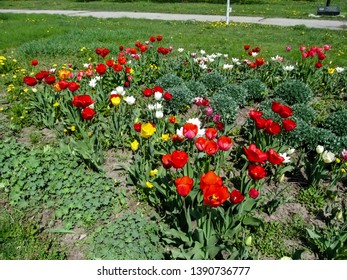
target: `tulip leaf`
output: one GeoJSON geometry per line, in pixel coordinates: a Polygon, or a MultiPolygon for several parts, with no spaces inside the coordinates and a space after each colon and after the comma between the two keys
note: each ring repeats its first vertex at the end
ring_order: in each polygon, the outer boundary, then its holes
{"type": "Polygon", "coordinates": [[[257,227],[262,226],[264,225],[263,221],[259,219],[254,217],[246,216],[243,220],[243,224],[246,225],[257,227]]]}

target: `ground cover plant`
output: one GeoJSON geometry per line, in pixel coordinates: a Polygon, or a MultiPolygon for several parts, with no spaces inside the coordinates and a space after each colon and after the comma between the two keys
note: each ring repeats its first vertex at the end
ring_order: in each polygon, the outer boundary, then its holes
{"type": "MultiPolygon", "coordinates": [[[[258,43],[239,42],[232,55],[212,47],[210,52],[202,48],[188,49],[172,44],[170,37],[157,32],[130,42],[118,43],[104,39],[93,41],[90,46],[71,44],[76,56],[51,52],[39,57],[40,50],[50,46],[55,37],[35,45],[30,42],[0,56],[0,72],[2,76],[0,157],[2,164],[0,172],[0,194],[1,204],[25,217],[34,217],[33,224],[41,229],[33,234],[54,234],[52,254],[34,256],[34,258],[137,259],[279,259],[286,256],[295,259],[346,259],[346,203],[347,135],[343,120],[346,115],[346,65],[340,63],[333,42],[323,41],[308,45],[285,45],[283,56],[275,52],[266,58],[261,39],[258,43]],[[57,246],[57,241],[69,246],[70,250],[57,246]],[[28,51],[17,56],[16,49],[28,51]]],[[[8,237],[6,228],[0,239],[8,237]]],[[[27,258],[19,253],[17,258],[27,258]]],[[[16,258],[6,255],[1,258],[16,258]]],[[[44,18],[27,16],[32,19],[44,18]]]]}
{"type": "MultiPolygon", "coordinates": [[[[139,0],[127,1],[107,0],[85,1],[74,0],[48,1],[33,1],[29,0],[19,1],[7,1],[1,0],[1,8],[12,9],[36,9],[77,10],[112,11],[150,12],[193,14],[222,15],[226,15],[226,1],[222,0],[188,1],[179,1],[175,0],[171,1],[163,0],[143,1],[139,0]]],[[[250,16],[296,18],[315,18],[318,6],[325,6],[326,1],[322,0],[293,0],[289,1],[279,0],[263,0],[259,1],[249,0],[230,0],[232,10],[231,15],[236,16],[250,16]]],[[[335,0],[331,2],[331,6],[338,6],[341,12],[339,16],[321,16],[321,18],[328,19],[342,19],[346,16],[347,4],[344,0],[335,0]]]]}

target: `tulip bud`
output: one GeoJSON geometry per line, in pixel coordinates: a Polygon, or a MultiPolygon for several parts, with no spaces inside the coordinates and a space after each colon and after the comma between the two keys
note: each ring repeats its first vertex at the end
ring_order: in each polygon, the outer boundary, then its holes
{"type": "Polygon", "coordinates": [[[322,154],[324,150],[324,147],[320,145],[319,144],[316,148],[316,152],[319,154],[322,154]]]}
{"type": "Polygon", "coordinates": [[[336,214],[336,218],[339,220],[342,220],[343,219],[343,215],[342,210],[340,211],[336,214]]]}
{"type": "Polygon", "coordinates": [[[252,236],[248,236],[245,241],[245,245],[250,246],[252,245],[252,236]]]}

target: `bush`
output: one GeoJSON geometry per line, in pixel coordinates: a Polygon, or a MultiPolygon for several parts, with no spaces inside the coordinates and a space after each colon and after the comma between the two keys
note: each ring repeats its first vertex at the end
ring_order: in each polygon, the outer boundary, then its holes
{"type": "Polygon", "coordinates": [[[156,85],[160,86],[166,90],[166,92],[168,88],[179,86],[183,85],[184,83],[183,79],[173,74],[166,74],[162,76],[157,80],[156,81],[156,85]]]}
{"type": "Polygon", "coordinates": [[[263,100],[268,94],[268,89],[265,83],[257,79],[250,79],[245,81],[240,85],[242,86],[246,89],[248,93],[246,99],[248,101],[259,102],[263,100]]]}
{"type": "Polygon", "coordinates": [[[232,122],[235,120],[238,113],[239,107],[235,100],[230,96],[224,93],[225,94],[218,94],[218,93],[213,95],[210,101],[211,101],[211,107],[213,108],[214,112],[220,114],[222,118],[223,121],[232,122]]]}
{"type": "Polygon", "coordinates": [[[243,107],[246,103],[247,93],[247,89],[240,85],[236,85],[230,84],[231,85],[227,85],[220,89],[215,95],[220,95],[224,96],[229,97],[234,101],[236,102],[238,106],[243,107]]]}
{"type": "Polygon", "coordinates": [[[346,123],[347,119],[347,108],[343,110],[337,111],[331,114],[322,124],[323,128],[329,129],[333,132],[338,136],[347,136],[347,127],[346,123]]]}
{"type": "Polygon", "coordinates": [[[317,113],[316,112],[310,105],[304,104],[296,104],[292,106],[294,116],[304,121],[309,124],[312,124],[316,118],[317,113]]]}
{"type": "Polygon", "coordinates": [[[191,81],[187,81],[185,85],[186,85],[188,89],[192,92],[193,96],[193,98],[198,97],[207,97],[207,93],[208,93],[206,88],[203,83],[193,80],[189,80],[191,81]]]}
{"type": "Polygon", "coordinates": [[[199,81],[203,83],[208,90],[210,95],[212,94],[224,86],[226,82],[226,78],[222,75],[215,71],[213,71],[211,72],[201,76],[199,80],[199,81]]]}
{"type": "Polygon", "coordinates": [[[184,111],[186,107],[192,103],[194,96],[193,94],[187,87],[183,86],[174,86],[176,87],[171,87],[166,90],[171,93],[173,97],[167,104],[169,104],[164,108],[169,111],[165,112],[175,114],[179,113],[180,111],[184,111]]]}
{"type": "Polygon", "coordinates": [[[276,87],[273,94],[275,98],[282,98],[287,104],[292,105],[299,103],[305,103],[309,101],[313,94],[312,95],[312,91],[304,82],[297,80],[290,80],[284,82],[276,87]]]}

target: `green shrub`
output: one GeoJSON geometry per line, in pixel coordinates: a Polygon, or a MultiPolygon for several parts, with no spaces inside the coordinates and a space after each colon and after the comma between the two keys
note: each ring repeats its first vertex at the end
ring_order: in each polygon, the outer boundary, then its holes
{"type": "Polygon", "coordinates": [[[230,96],[226,94],[214,94],[211,98],[211,106],[214,110],[214,112],[220,114],[223,121],[232,122],[235,120],[239,109],[239,107],[235,100],[230,96]]]}
{"type": "Polygon", "coordinates": [[[305,104],[294,104],[292,107],[293,111],[293,115],[297,118],[298,118],[304,121],[309,124],[312,124],[316,118],[317,114],[315,110],[309,105],[305,104]]]}
{"type": "Polygon", "coordinates": [[[247,96],[246,100],[248,101],[259,102],[263,100],[268,94],[268,89],[265,83],[257,79],[249,79],[241,83],[241,85],[245,88],[246,88],[248,93],[247,96]]]}
{"type": "Polygon", "coordinates": [[[215,95],[220,95],[228,97],[235,101],[238,106],[242,107],[246,104],[247,94],[247,89],[240,85],[228,84],[230,85],[227,85],[222,88],[215,93],[215,95]]]}
{"type": "Polygon", "coordinates": [[[176,114],[181,111],[185,111],[190,104],[192,103],[194,96],[193,94],[187,87],[183,86],[176,86],[174,87],[168,88],[167,91],[171,93],[173,97],[172,98],[167,104],[165,107],[166,112],[169,113],[176,114]]]}
{"type": "Polygon", "coordinates": [[[160,86],[166,90],[167,92],[168,88],[177,87],[183,85],[184,83],[183,79],[173,74],[165,74],[155,81],[156,85],[160,86]]]}
{"type": "Polygon", "coordinates": [[[273,94],[275,98],[280,98],[284,100],[289,105],[291,105],[299,103],[305,103],[309,101],[313,94],[312,95],[312,91],[304,82],[297,80],[290,80],[282,83],[275,88],[273,94]]]}
{"type": "Polygon", "coordinates": [[[186,85],[188,89],[192,92],[193,96],[193,98],[198,97],[207,97],[207,93],[208,93],[206,88],[203,83],[202,83],[198,81],[192,80],[188,80],[190,81],[187,81],[185,85],[186,85]]]}
{"type": "Polygon", "coordinates": [[[159,238],[158,235],[159,229],[157,224],[147,218],[135,213],[136,214],[125,214],[116,220],[96,229],[96,232],[92,238],[91,243],[91,250],[92,254],[91,258],[109,260],[113,259],[120,260],[159,260],[164,258],[163,249],[159,242],[159,238]]]}
{"type": "Polygon", "coordinates": [[[347,119],[347,108],[343,110],[337,111],[331,114],[322,124],[323,127],[332,131],[337,135],[340,136],[347,136],[347,123],[346,125],[347,119]]]}
{"type": "Polygon", "coordinates": [[[226,82],[226,78],[222,75],[219,73],[215,71],[212,71],[201,76],[199,80],[199,81],[203,83],[209,92],[209,95],[213,94],[215,92],[224,86],[226,82]]]}

